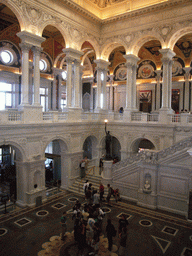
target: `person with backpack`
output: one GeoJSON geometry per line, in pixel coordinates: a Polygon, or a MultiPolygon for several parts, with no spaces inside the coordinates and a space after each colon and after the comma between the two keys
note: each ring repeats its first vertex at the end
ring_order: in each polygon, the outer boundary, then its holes
{"type": "Polygon", "coordinates": [[[107,222],[106,230],[108,241],[108,250],[110,251],[112,250],[113,238],[114,237],[116,236],[116,231],[114,226],[111,222],[111,219],[108,219],[107,222]]]}

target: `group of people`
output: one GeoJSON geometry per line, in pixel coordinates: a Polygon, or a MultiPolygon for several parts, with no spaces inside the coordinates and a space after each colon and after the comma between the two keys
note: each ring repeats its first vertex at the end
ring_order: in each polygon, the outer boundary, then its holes
{"type": "MultiPolygon", "coordinates": [[[[104,191],[105,191],[104,187],[102,183],[100,183],[99,190],[93,188],[92,184],[91,184],[87,179],[83,185],[83,189],[85,197],[85,201],[86,200],[88,204],[92,204],[98,205],[104,201],[104,191]]],[[[121,200],[120,195],[119,189],[113,189],[108,183],[107,188],[107,193],[106,200],[109,205],[110,203],[111,196],[113,196],[117,202],[121,200]]]]}
{"type": "MultiPolygon", "coordinates": [[[[105,215],[99,204],[87,204],[87,203],[83,205],[77,200],[73,208],[72,220],[74,221],[74,239],[78,245],[78,251],[77,255],[83,255],[85,248],[88,248],[89,252],[89,255],[97,255],[99,250],[99,243],[101,234],[105,232],[108,240],[108,250],[111,251],[113,243],[113,238],[117,236],[117,231],[111,221],[112,220],[108,218],[106,226],[104,230],[102,222],[105,215]]],[[[119,240],[119,253],[118,255],[122,256],[126,255],[126,251],[127,231],[128,222],[123,214],[119,220],[118,232],[119,240]]],[[[66,212],[64,212],[61,218],[62,230],[62,235],[61,239],[65,241],[65,237],[67,229],[67,221],[66,212]]]]}

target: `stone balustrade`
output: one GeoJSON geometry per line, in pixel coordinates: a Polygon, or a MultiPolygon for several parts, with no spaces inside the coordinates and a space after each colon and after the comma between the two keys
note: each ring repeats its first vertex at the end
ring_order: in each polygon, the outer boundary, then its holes
{"type": "MultiPolygon", "coordinates": [[[[99,113],[91,111],[89,112],[78,112],[78,115],[73,115],[75,114],[74,110],[70,112],[66,111],[65,112],[55,111],[42,112],[42,116],[39,121],[39,115],[37,121],[44,122],[66,122],[70,121],[74,122],[79,121],[97,121],[107,119],[110,121],[127,122],[124,117],[124,114],[116,112],[103,112],[99,113]]],[[[23,111],[20,111],[16,109],[11,109],[7,110],[0,111],[0,118],[1,124],[20,123],[28,123],[29,117],[25,121],[25,115],[23,115],[23,111]]],[[[135,112],[131,112],[131,118],[130,122],[149,123],[155,122],[161,124],[160,117],[160,113],[153,113],[135,112]]],[[[166,124],[183,125],[187,125],[192,126],[192,115],[189,113],[182,113],[180,114],[171,114],[167,115],[167,119],[166,124]]],[[[35,119],[32,121],[35,122],[35,119]]]]}

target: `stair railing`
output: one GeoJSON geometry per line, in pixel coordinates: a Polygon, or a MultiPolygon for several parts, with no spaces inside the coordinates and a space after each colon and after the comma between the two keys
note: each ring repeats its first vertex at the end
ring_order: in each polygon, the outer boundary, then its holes
{"type": "Polygon", "coordinates": [[[87,174],[90,174],[93,169],[93,175],[95,175],[95,166],[93,166],[88,168],[87,167],[88,172],[86,172],[85,176],[82,178],[81,179],[78,186],[79,188],[79,193],[80,191],[80,185],[83,179],[87,179],[85,178],[89,175],[87,174]]]}

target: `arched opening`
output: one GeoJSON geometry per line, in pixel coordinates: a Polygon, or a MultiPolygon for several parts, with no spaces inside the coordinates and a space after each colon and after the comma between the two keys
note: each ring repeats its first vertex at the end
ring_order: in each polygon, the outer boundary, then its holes
{"type": "Polygon", "coordinates": [[[156,102],[160,99],[161,95],[160,96],[161,91],[160,88],[156,84],[156,70],[161,68],[161,57],[162,57],[159,51],[161,48],[161,43],[157,40],[151,40],[147,42],[140,48],[138,55],[140,59],[140,61],[138,65],[137,74],[137,81],[140,81],[139,82],[137,86],[138,108],[140,111],[149,113],[156,110],[160,108],[160,102],[156,102]]]}
{"type": "Polygon", "coordinates": [[[93,76],[96,65],[94,62],[94,61],[96,58],[96,54],[94,48],[89,41],[85,41],[82,46],[81,49],[84,53],[83,58],[82,56],[83,72],[83,77],[82,96],[82,104],[83,110],[89,110],[93,109],[94,103],[94,99],[95,89],[92,87],[93,83],[93,76]]]}
{"type": "Polygon", "coordinates": [[[110,86],[107,87],[107,103],[108,109],[118,111],[121,107],[125,108],[126,104],[126,96],[125,92],[126,84],[126,79],[127,69],[125,65],[126,61],[126,60],[123,55],[127,54],[126,53],[124,46],[118,46],[110,53],[108,61],[110,62],[109,68],[109,72],[111,76],[109,82],[110,86]]]}
{"type": "Polygon", "coordinates": [[[53,63],[57,62],[55,67],[62,69],[61,64],[64,58],[62,51],[65,47],[65,42],[63,37],[60,31],[55,27],[51,25],[47,25],[43,31],[42,36],[47,39],[42,43],[43,51],[41,55],[40,63],[45,64],[41,66],[46,68],[41,69],[41,79],[40,98],[40,102],[43,107],[43,111],[47,111],[51,109],[56,110],[61,109],[65,105],[66,99],[66,91],[65,82],[60,73],[54,73],[53,67],[53,63]],[[50,74],[51,76],[53,72],[56,80],[54,88],[52,88],[52,83],[50,79],[50,74]],[[57,58],[60,54],[61,58],[57,58]]]}
{"type": "Polygon", "coordinates": [[[137,153],[147,149],[150,150],[155,150],[155,146],[154,145],[150,140],[142,138],[138,139],[133,143],[133,144],[131,149],[133,153],[137,153]]]}
{"type": "Polygon", "coordinates": [[[90,136],[86,138],[83,144],[83,158],[86,157],[90,160],[92,160],[97,156],[96,149],[97,145],[97,141],[95,137],[94,136],[90,136]]]}
{"type": "Polygon", "coordinates": [[[16,163],[18,160],[21,161],[21,154],[19,150],[15,146],[9,145],[4,145],[0,146],[0,195],[7,194],[13,202],[17,200],[17,182],[18,184],[17,178],[17,174],[16,163]]]}
{"type": "Polygon", "coordinates": [[[0,6],[0,14],[1,18],[0,23],[0,64],[1,68],[0,85],[0,110],[10,109],[11,108],[17,108],[20,103],[19,79],[15,77],[15,73],[20,71],[21,65],[21,57],[19,43],[20,41],[16,34],[20,31],[20,25],[18,20],[15,14],[10,8],[5,5],[1,3],[0,6]]]}
{"type": "Polygon", "coordinates": [[[192,32],[181,37],[176,43],[173,50],[176,54],[174,58],[173,57],[172,72],[172,78],[173,76],[172,85],[172,108],[175,112],[176,113],[183,112],[183,111],[187,112],[191,110],[191,93],[190,86],[188,82],[190,75],[191,70],[190,66],[191,62],[191,58],[192,36],[192,32]],[[184,85],[182,80],[180,79],[184,77],[185,79],[185,85],[184,85]]]}
{"type": "Polygon", "coordinates": [[[64,142],[60,140],[54,140],[50,142],[46,148],[45,153],[45,159],[46,157],[45,164],[45,183],[47,188],[57,187],[61,185],[61,181],[62,175],[65,176],[65,171],[63,164],[62,164],[64,160],[62,159],[63,157],[63,151],[64,153],[67,149],[67,148],[64,142]]]}

